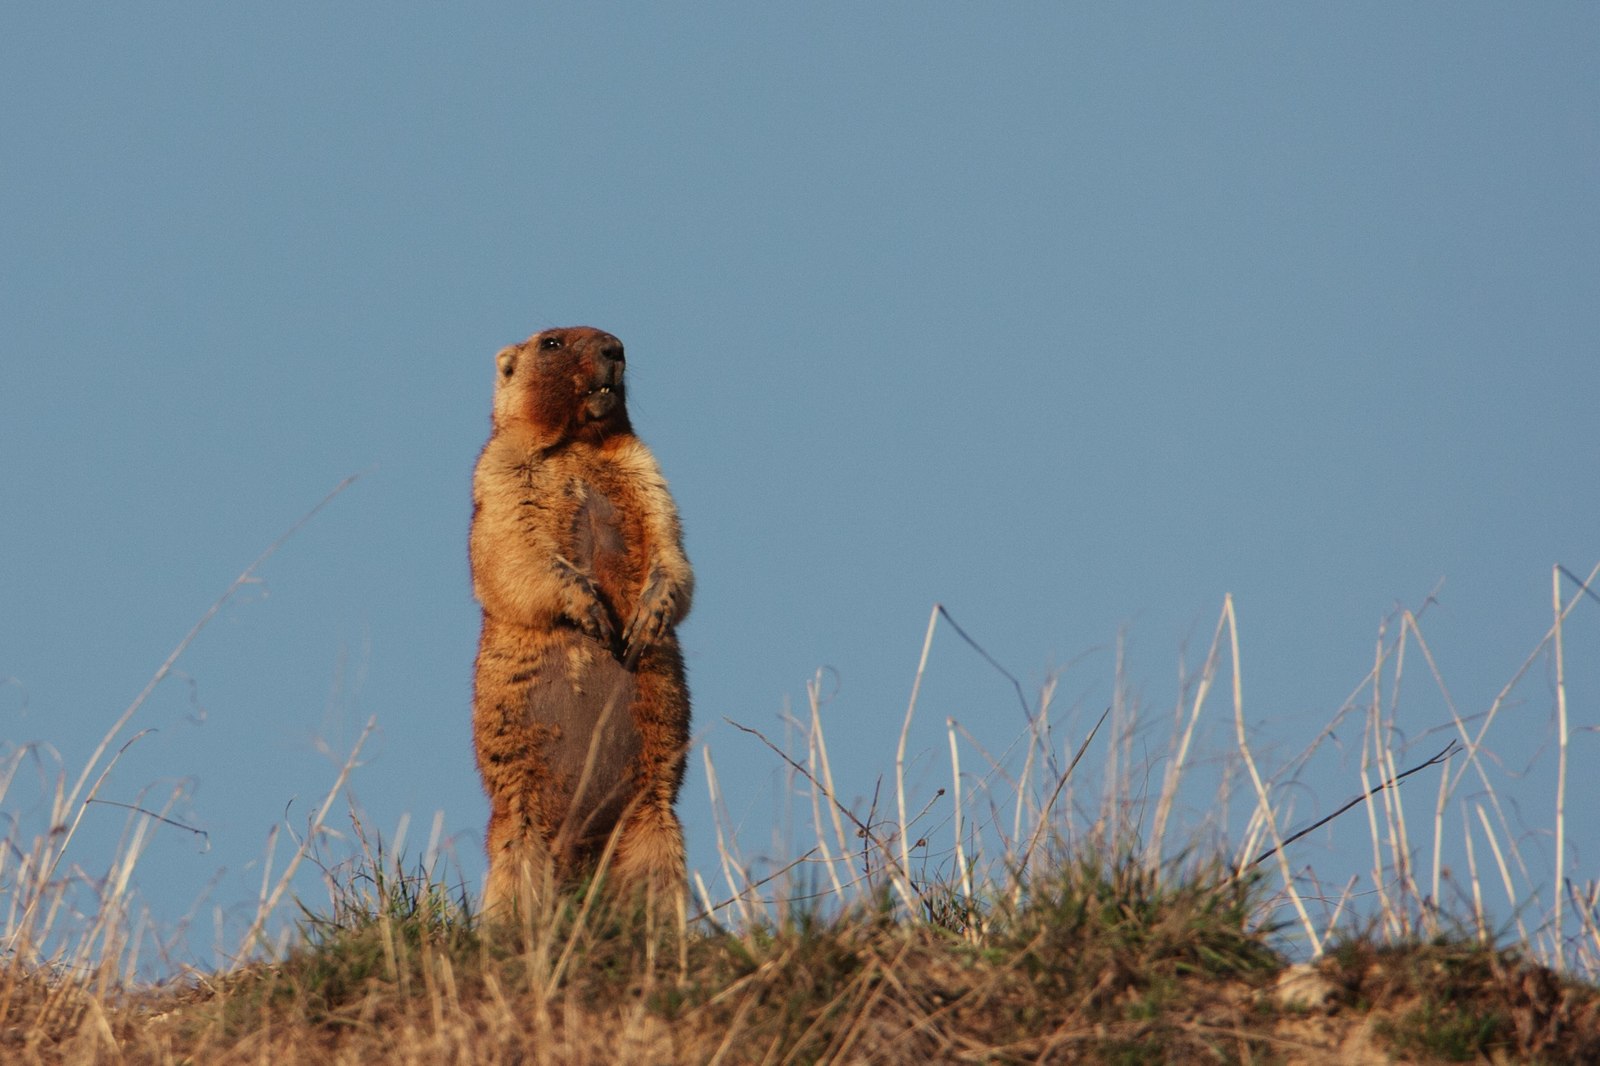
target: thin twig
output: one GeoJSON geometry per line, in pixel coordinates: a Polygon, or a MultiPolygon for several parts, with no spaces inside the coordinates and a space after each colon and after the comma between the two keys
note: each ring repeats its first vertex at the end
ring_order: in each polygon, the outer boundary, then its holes
{"type": "Polygon", "coordinates": [[[875,834],[872,829],[844,805],[807,770],[756,729],[746,726],[724,716],[724,720],[738,730],[754,736],[803,776],[828,799],[833,806],[854,824],[863,838],[879,848],[882,853],[896,868],[899,875],[895,882],[908,906],[915,905],[909,894],[910,879],[908,870],[903,868],[888,845],[875,834]],[[905,883],[902,887],[901,878],[905,883]]]}
{"type": "Polygon", "coordinates": [[[944,618],[962,639],[997,671],[1010,682],[1014,689],[1025,716],[1032,720],[1034,715],[1026,699],[1020,681],[997,661],[980,645],[962,629],[942,604],[935,604],[937,613],[944,618]]]}
{"type": "Polygon", "coordinates": [[[1337,818],[1350,809],[1379,792],[1396,785],[1405,778],[1428,767],[1439,764],[1463,750],[1458,741],[1452,739],[1444,749],[1423,763],[1402,772],[1350,800],[1335,811],[1309,826],[1286,837],[1280,844],[1268,849],[1242,868],[1240,872],[1264,861],[1284,848],[1337,818]]]}
{"type": "Polygon", "coordinates": [[[99,804],[117,807],[137,812],[160,822],[189,832],[202,838],[205,848],[209,850],[209,836],[206,831],[164,816],[138,805],[109,800],[94,798],[90,798],[85,801],[86,804],[99,804]]]}
{"type": "Polygon", "coordinates": [[[711,905],[708,894],[701,900],[702,912],[688,919],[689,924],[710,918],[715,913],[737,902],[744,896],[781,877],[802,864],[811,860],[818,852],[819,848],[813,847],[799,857],[765,877],[747,884],[744,890],[736,897],[730,897],[719,904],[711,905]]]}
{"type": "Polygon", "coordinates": [[[1017,877],[1019,881],[1030,860],[1035,847],[1044,829],[1048,824],[1049,814],[1060,793],[1100,728],[1110,713],[1111,708],[1107,707],[1077,750],[1067,768],[1060,776],[1050,798],[1040,812],[1038,820],[1018,868],[1017,877]]]}
{"type": "Polygon", "coordinates": [[[1576,585],[1581,592],[1600,603],[1600,593],[1597,593],[1593,587],[1561,564],[1557,564],[1557,569],[1576,585]]]}

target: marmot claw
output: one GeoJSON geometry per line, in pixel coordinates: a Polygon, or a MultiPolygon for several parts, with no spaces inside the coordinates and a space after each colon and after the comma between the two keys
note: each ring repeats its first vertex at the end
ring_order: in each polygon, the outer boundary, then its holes
{"type": "Polygon", "coordinates": [[[624,665],[632,669],[649,646],[658,642],[675,619],[678,596],[676,590],[668,584],[659,571],[652,570],[636,612],[624,635],[624,665]]]}
{"type": "Polygon", "coordinates": [[[591,578],[563,560],[557,560],[557,568],[566,582],[567,592],[567,614],[583,632],[610,648],[615,648],[616,632],[611,616],[591,578]]]}

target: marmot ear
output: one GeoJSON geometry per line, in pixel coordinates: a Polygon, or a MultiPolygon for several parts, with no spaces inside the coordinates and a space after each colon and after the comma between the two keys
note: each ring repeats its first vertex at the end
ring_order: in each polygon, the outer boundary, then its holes
{"type": "Polygon", "coordinates": [[[516,347],[508,347],[501,350],[496,357],[496,363],[501,381],[511,378],[515,372],[518,351],[516,347]]]}

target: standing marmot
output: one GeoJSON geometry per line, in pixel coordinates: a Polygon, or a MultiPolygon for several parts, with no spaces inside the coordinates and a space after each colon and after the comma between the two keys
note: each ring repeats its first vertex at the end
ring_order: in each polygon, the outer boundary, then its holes
{"type": "Polygon", "coordinates": [[[683,663],[674,628],[689,610],[693,581],[675,506],[652,454],[633,433],[625,405],[623,345],[609,333],[583,327],[547,330],[498,353],[491,435],[475,467],[470,552],[474,591],[484,611],[473,693],[476,759],[490,803],[485,911],[502,908],[551,870],[561,882],[593,870],[614,831],[619,835],[610,874],[624,883],[677,891],[685,879],[682,831],[672,808],[684,774],[690,712],[683,663]]]}

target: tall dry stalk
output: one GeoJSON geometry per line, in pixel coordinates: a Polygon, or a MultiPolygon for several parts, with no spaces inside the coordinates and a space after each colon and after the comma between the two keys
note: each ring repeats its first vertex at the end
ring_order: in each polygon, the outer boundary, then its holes
{"type": "Polygon", "coordinates": [[[942,608],[936,603],[932,610],[896,752],[895,767],[896,802],[899,819],[899,841],[900,861],[892,882],[904,905],[909,909],[915,909],[914,890],[909,881],[911,832],[907,812],[905,781],[905,755],[909,734],[924,676],[938,618],[942,608]]]}
{"type": "Polygon", "coordinates": [[[1569,732],[1564,662],[1563,621],[1564,617],[1561,589],[1561,567],[1554,566],[1551,573],[1553,618],[1551,639],[1555,668],[1555,690],[1557,710],[1558,760],[1555,818],[1554,924],[1555,930],[1553,950],[1556,969],[1562,969],[1564,962],[1563,910],[1566,848],[1565,833],[1565,808],[1567,780],[1569,732]]]}

